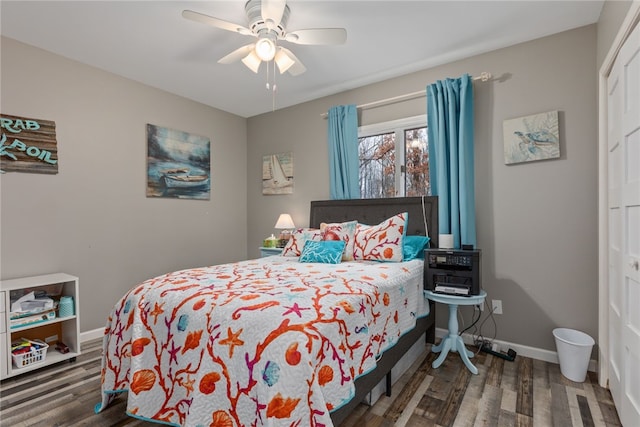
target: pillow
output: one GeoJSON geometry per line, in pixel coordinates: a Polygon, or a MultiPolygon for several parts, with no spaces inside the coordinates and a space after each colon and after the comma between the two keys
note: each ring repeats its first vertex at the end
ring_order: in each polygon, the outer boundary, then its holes
{"type": "Polygon", "coordinates": [[[403,244],[403,261],[409,261],[417,258],[420,259],[424,259],[424,251],[428,246],[430,239],[428,236],[414,235],[408,235],[404,237],[403,244]]]}
{"type": "Polygon", "coordinates": [[[282,251],[282,256],[289,256],[296,257],[301,255],[305,242],[309,240],[320,241],[321,239],[321,232],[319,229],[305,228],[299,228],[294,230],[282,251]]]}
{"type": "Polygon", "coordinates": [[[345,247],[342,256],[342,261],[353,261],[354,259],[353,253],[355,232],[357,225],[357,221],[352,221],[341,223],[321,223],[320,228],[322,232],[322,240],[328,241],[333,240],[341,240],[345,242],[345,247]]]}
{"type": "Polygon", "coordinates": [[[377,225],[373,226],[358,224],[355,235],[354,250],[354,260],[369,260],[398,262],[403,261],[403,240],[406,228],[406,222],[409,214],[405,212],[391,217],[377,225]]]}
{"type": "Polygon", "coordinates": [[[310,240],[305,243],[299,262],[308,263],[318,263],[337,264],[341,262],[342,254],[347,242],[340,240],[314,241],[310,240]]]}

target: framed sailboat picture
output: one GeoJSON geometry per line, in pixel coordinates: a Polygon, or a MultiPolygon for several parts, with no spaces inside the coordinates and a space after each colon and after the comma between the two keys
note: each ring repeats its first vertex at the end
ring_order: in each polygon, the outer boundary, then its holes
{"type": "Polygon", "coordinates": [[[262,176],[263,190],[263,195],[292,194],[294,181],[293,170],[293,152],[274,154],[263,156],[262,176]]]}

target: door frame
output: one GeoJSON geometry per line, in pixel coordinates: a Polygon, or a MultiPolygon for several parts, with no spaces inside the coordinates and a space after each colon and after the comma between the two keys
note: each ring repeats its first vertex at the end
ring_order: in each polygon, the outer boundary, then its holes
{"type": "Polygon", "coordinates": [[[609,374],[609,326],[608,309],[609,305],[608,288],[609,273],[608,268],[609,263],[608,256],[609,226],[608,219],[608,130],[607,103],[608,99],[607,80],[619,52],[622,46],[634,28],[640,21],[640,0],[632,2],[627,14],[607,54],[599,71],[599,85],[598,122],[599,126],[598,141],[598,241],[598,292],[599,296],[598,311],[598,377],[600,386],[608,388],[609,374]]]}

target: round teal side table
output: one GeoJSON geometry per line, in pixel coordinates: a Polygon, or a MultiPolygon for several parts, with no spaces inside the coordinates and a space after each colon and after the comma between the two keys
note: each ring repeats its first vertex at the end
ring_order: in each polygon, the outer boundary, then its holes
{"type": "Polygon", "coordinates": [[[425,297],[435,302],[447,304],[449,308],[448,335],[444,337],[439,345],[432,347],[432,351],[436,353],[440,352],[439,356],[432,364],[432,368],[438,368],[445,360],[449,352],[457,352],[468,369],[474,374],[478,374],[478,370],[470,361],[474,353],[466,349],[462,338],[459,334],[457,315],[458,305],[478,305],[483,304],[486,296],[486,291],[481,290],[479,295],[463,296],[446,295],[426,290],[424,292],[425,297]]]}

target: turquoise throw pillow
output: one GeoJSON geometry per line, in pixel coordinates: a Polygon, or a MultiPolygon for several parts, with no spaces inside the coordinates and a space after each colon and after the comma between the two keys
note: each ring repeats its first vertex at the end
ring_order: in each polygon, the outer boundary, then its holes
{"type": "Polygon", "coordinates": [[[408,235],[404,237],[403,246],[403,260],[406,261],[412,260],[417,258],[420,259],[424,259],[424,250],[427,249],[430,238],[426,236],[414,235],[408,235]]]}
{"type": "Polygon", "coordinates": [[[306,263],[322,263],[337,264],[341,262],[342,255],[346,242],[342,240],[314,241],[308,240],[304,246],[299,261],[306,263]]]}

